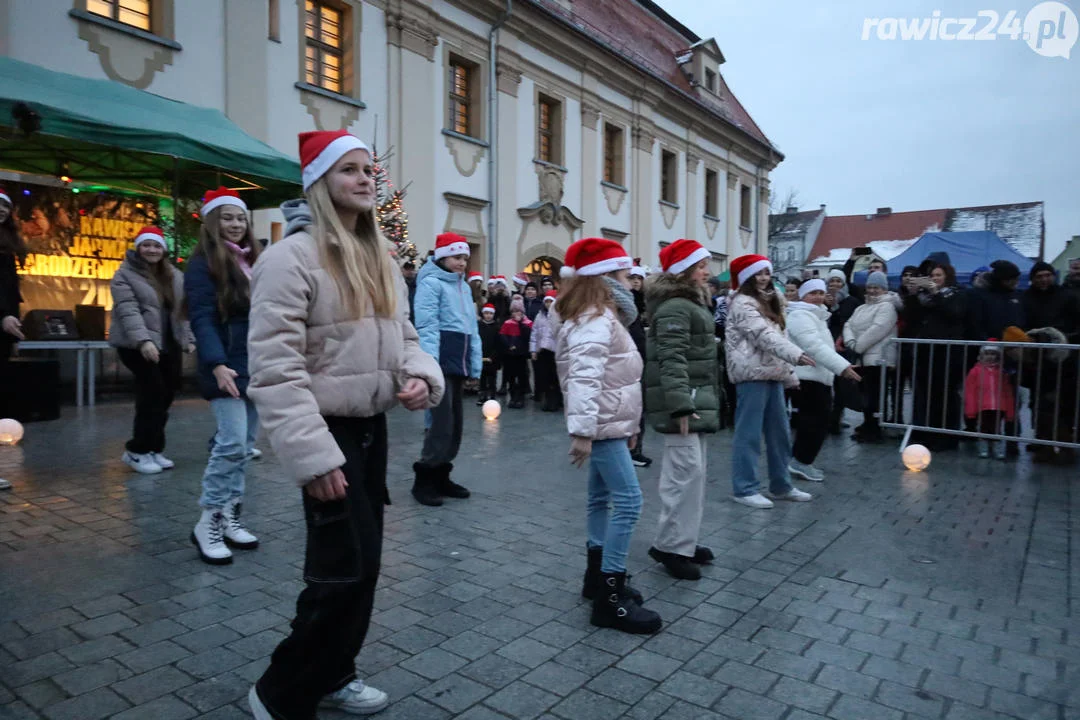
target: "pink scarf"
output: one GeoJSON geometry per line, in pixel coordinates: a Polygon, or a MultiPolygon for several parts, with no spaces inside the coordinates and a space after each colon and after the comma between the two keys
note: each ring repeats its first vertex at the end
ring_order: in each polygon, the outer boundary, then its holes
{"type": "Polygon", "coordinates": [[[233,254],[240,268],[246,277],[250,280],[252,273],[252,269],[247,259],[251,252],[251,248],[243,248],[236,244],[230,241],[226,241],[225,244],[233,254]]]}

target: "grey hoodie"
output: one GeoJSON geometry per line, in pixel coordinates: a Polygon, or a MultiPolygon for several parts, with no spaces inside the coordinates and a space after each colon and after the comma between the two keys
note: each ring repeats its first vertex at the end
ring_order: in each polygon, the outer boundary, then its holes
{"type": "Polygon", "coordinates": [[[284,237],[294,234],[303,230],[310,226],[312,222],[311,212],[306,199],[302,198],[289,200],[281,204],[280,208],[287,222],[284,237]]]}

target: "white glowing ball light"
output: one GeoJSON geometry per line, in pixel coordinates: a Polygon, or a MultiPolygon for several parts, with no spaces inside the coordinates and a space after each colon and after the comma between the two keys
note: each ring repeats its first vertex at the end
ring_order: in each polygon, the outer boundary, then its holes
{"type": "Polygon", "coordinates": [[[4,419],[0,419],[0,445],[15,445],[22,439],[24,432],[23,425],[16,420],[8,418],[4,419]]]}
{"type": "Polygon", "coordinates": [[[501,414],[501,404],[496,400],[492,399],[485,402],[482,407],[482,413],[487,420],[496,420],[501,414]]]}
{"type": "Polygon", "coordinates": [[[931,453],[926,447],[920,444],[913,444],[907,446],[902,453],[902,461],[908,470],[917,472],[925,469],[930,465],[931,459],[931,453]]]}

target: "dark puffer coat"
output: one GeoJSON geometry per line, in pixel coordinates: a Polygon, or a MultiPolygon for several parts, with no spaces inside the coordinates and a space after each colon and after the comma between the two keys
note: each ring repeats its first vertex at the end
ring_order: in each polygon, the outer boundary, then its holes
{"type": "Polygon", "coordinates": [[[689,430],[694,433],[719,431],[720,398],[714,318],[708,307],[704,290],[691,284],[680,276],[663,274],[650,279],[646,284],[645,295],[650,324],[648,329],[645,376],[647,419],[657,432],[671,434],[679,432],[677,418],[690,415],[689,430]]]}

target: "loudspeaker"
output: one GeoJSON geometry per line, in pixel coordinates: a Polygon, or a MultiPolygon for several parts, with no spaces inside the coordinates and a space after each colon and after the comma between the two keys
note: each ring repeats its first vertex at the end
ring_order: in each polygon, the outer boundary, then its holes
{"type": "Polygon", "coordinates": [[[78,340],[78,334],[74,314],[69,310],[39,310],[30,310],[23,319],[23,332],[28,340],[50,341],[55,340],[78,340]]]}
{"type": "Polygon", "coordinates": [[[105,341],[105,307],[96,305],[75,305],[75,322],[78,339],[92,341],[105,341]]]}
{"type": "Polygon", "coordinates": [[[28,358],[12,358],[5,366],[4,376],[0,381],[0,406],[7,415],[23,423],[53,420],[60,418],[60,365],[58,359],[28,358]]]}

